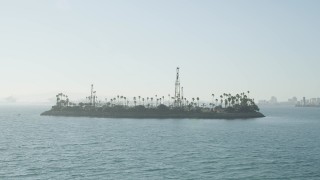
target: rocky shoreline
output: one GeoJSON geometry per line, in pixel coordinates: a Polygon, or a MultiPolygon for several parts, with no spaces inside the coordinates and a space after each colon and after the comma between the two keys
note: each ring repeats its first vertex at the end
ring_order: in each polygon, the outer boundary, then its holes
{"type": "Polygon", "coordinates": [[[221,113],[211,112],[160,112],[156,113],[152,112],[111,112],[89,111],[73,111],[53,110],[42,112],[41,116],[53,116],[76,117],[84,117],[107,118],[121,118],[144,119],[148,119],[146,118],[153,119],[244,119],[259,118],[266,117],[262,113],[258,112],[245,112],[231,113],[223,112],[221,113]]]}

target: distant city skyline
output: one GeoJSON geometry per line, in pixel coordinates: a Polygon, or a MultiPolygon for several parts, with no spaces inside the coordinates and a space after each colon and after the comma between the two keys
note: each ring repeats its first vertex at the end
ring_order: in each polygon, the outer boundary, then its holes
{"type": "Polygon", "coordinates": [[[13,102],[47,102],[55,98],[56,94],[61,92],[69,94],[70,98],[77,100],[88,95],[90,91],[90,85],[94,84],[99,98],[123,95],[130,97],[141,95],[148,96],[174,94],[175,68],[180,67],[181,83],[187,98],[198,97],[202,100],[211,100],[211,94],[238,93],[249,91],[256,102],[275,96],[280,101],[286,101],[294,96],[299,99],[320,97],[320,84],[317,79],[320,75],[320,50],[320,1],[284,0],[257,1],[251,0],[235,1],[184,1],[180,0],[166,1],[128,1],[96,1],[92,2],[68,0],[31,1],[13,0],[0,2],[0,63],[0,74],[1,78],[0,103],[13,102]]]}

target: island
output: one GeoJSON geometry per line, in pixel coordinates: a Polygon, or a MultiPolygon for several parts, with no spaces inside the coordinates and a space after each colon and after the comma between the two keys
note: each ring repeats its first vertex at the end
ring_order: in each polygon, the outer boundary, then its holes
{"type": "Polygon", "coordinates": [[[215,94],[211,94],[212,98],[211,102],[201,102],[199,97],[194,97],[188,100],[183,94],[183,87],[180,87],[179,67],[177,69],[174,96],[160,96],[156,95],[152,97],[146,97],[138,96],[130,98],[120,95],[110,98],[106,98],[103,102],[97,97],[92,84],[91,87],[91,92],[90,96],[86,97],[84,102],[75,103],[70,101],[68,96],[62,93],[56,94],[56,104],[49,110],[42,113],[41,116],[55,116],[78,117],[118,118],[151,119],[245,119],[266,117],[261,113],[259,111],[259,107],[255,104],[254,99],[249,98],[249,91],[233,95],[229,93],[225,93],[215,98],[215,94]]]}

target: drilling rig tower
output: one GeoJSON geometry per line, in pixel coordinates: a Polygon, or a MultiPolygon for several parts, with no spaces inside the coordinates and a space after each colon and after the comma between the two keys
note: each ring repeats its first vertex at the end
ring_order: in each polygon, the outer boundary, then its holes
{"type": "Polygon", "coordinates": [[[180,107],[181,105],[181,98],[180,89],[181,91],[180,86],[180,82],[179,71],[179,67],[177,67],[176,71],[176,75],[175,90],[174,105],[176,107],[180,107]]]}

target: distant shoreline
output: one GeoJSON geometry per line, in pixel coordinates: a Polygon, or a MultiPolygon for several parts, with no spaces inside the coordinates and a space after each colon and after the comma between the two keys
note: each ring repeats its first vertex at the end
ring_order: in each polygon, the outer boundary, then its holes
{"type": "Polygon", "coordinates": [[[320,105],[297,105],[294,107],[303,108],[312,108],[312,107],[316,108],[320,108],[320,105]]]}

